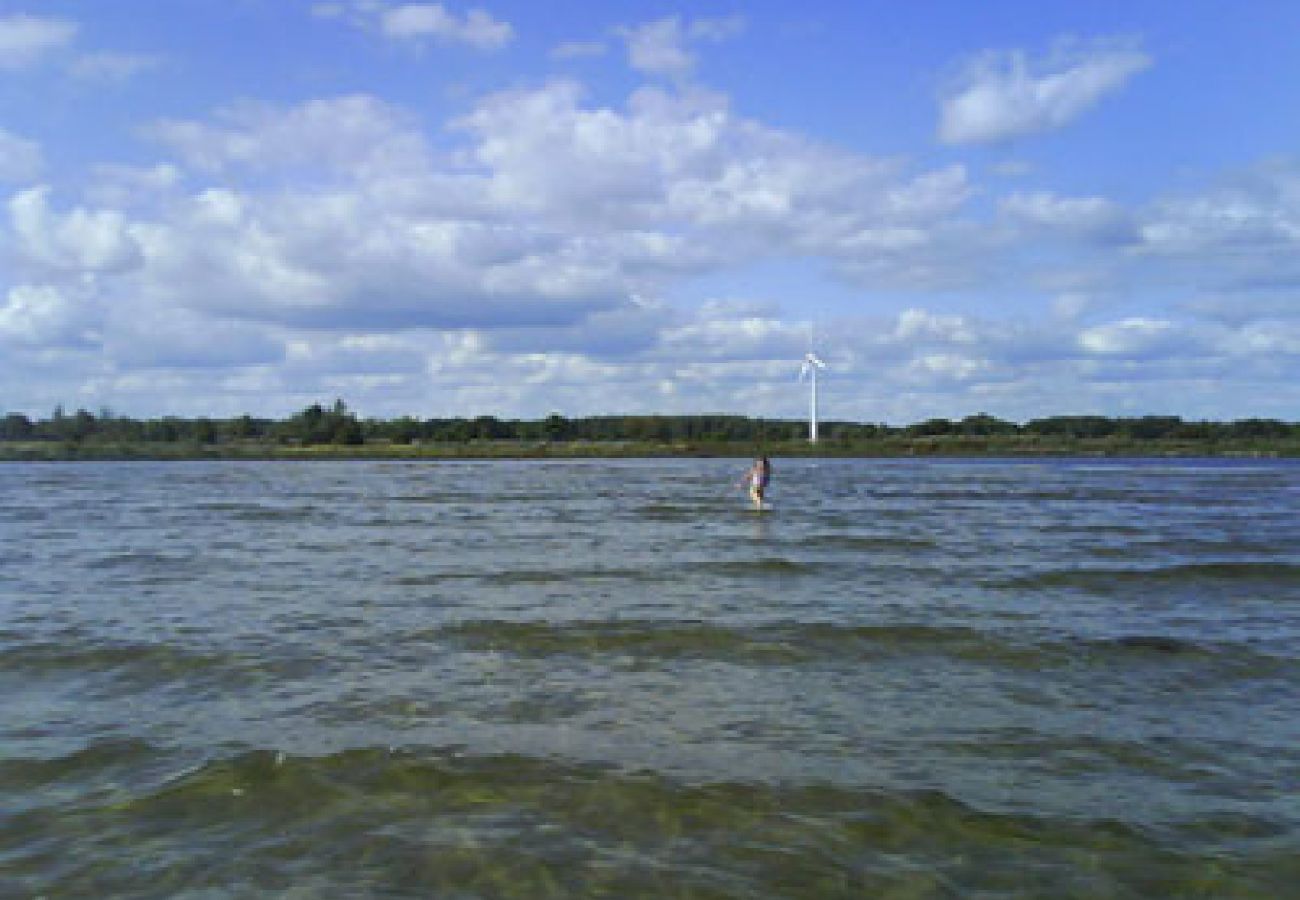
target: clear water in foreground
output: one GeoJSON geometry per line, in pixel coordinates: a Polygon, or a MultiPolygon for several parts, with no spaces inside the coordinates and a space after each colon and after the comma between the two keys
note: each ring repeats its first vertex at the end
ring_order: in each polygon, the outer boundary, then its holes
{"type": "Polygon", "coordinates": [[[635,897],[1296,896],[1300,860],[1300,465],[1286,462],[776,461],[772,513],[754,515],[736,485],[745,460],[646,461],[15,464],[0,468],[0,896],[258,896],[635,897]]]}

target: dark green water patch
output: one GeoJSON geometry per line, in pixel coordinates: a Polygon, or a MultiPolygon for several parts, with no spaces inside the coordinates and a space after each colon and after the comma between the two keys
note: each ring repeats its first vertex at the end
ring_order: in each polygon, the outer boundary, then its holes
{"type": "Polygon", "coordinates": [[[1191,896],[1286,896],[1300,870],[1295,857],[1275,847],[1276,827],[1250,817],[1194,817],[1184,822],[1184,842],[1176,849],[1121,821],[1059,818],[978,809],[938,790],[882,791],[819,784],[695,783],[653,774],[519,756],[466,756],[443,750],[364,748],[313,758],[256,750],[221,758],[128,798],[10,815],[0,843],[9,879],[25,893],[65,896],[148,892],[157,897],[204,891],[247,893],[318,889],[335,896],[577,897],[730,897],[1191,896]]]}
{"type": "Polygon", "coordinates": [[[700,562],[691,567],[699,573],[712,573],[730,576],[739,576],[762,577],[814,574],[825,571],[825,567],[780,556],[766,556],[750,559],[738,559],[700,562]]]}
{"type": "Polygon", "coordinates": [[[161,689],[181,690],[194,697],[223,694],[263,685],[278,684],[290,679],[319,677],[340,664],[333,655],[278,652],[273,655],[239,651],[213,652],[166,642],[99,642],[72,645],[53,642],[36,642],[13,646],[0,653],[0,674],[14,678],[15,685],[32,678],[75,678],[84,682],[83,692],[89,697],[105,697],[161,689]]]}
{"type": "Polygon", "coordinates": [[[95,742],[65,756],[44,758],[30,758],[10,757],[0,758],[0,790],[12,797],[22,792],[40,791],[48,792],[61,782],[88,777],[109,778],[154,757],[157,751],[150,743],[138,739],[109,739],[95,742]]]}
{"type": "Polygon", "coordinates": [[[1149,566],[1117,567],[1086,567],[1051,570],[1023,576],[1001,582],[997,586],[1031,589],[1077,588],[1095,592],[1108,592],[1121,587],[1139,585],[1183,586],[1214,585],[1220,587],[1236,585],[1263,585],[1271,587],[1300,586],[1300,563],[1262,562],[1210,562],[1149,566]]]}
{"type": "MultiPolygon", "coordinates": [[[[553,623],[541,621],[521,622],[481,620],[462,623],[436,631],[438,637],[467,647],[530,656],[599,656],[649,658],[699,658],[749,664],[798,664],[848,660],[862,660],[897,653],[935,653],[990,657],[994,639],[983,633],[959,627],[913,625],[852,626],[810,623],[777,623],[746,627],[727,627],[702,621],[618,620],[553,623]]],[[[1016,652],[1010,647],[1002,655],[1016,652]]]]}

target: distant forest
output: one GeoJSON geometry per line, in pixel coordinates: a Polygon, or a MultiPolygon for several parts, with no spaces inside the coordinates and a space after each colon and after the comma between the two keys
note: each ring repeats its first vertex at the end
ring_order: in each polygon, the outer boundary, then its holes
{"type": "MultiPolygon", "coordinates": [[[[244,415],[232,418],[131,418],[103,410],[96,414],[81,409],[69,414],[60,406],[48,418],[34,420],[23,414],[9,413],[0,424],[0,443],[29,445],[56,444],[66,448],[183,445],[193,448],[401,447],[570,443],[628,444],[707,449],[711,446],[798,446],[807,436],[807,421],[762,419],[731,415],[615,415],[568,418],[558,414],[532,420],[489,417],[360,419],[340,399],[330,406],[312,405],[282,420],[244,415]]],[[[985,451],[1093,446],[1103,449],[1153,443],[1232,449],[1271,448],[1293,453],[1300,448],[1300,422],[1253,418],[1225,422],[1185,420],[1176,416],[1111,417],[1083,415],[1045,417],[1018,423],[979,413],[957,420],[934,418],[904,426],[826,420],[820,425],[821,447],[828,451],[923,449],[985,451]]]]}

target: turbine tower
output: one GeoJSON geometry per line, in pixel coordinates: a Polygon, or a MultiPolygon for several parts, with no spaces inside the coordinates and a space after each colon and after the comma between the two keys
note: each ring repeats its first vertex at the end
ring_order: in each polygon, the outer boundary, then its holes
{"type": "Polygon", "coordinates": [[[811,391],[810,396],[809,442],[815,444],[818,440],[818,410],[817,387],[817,370],[826,368],[826,364],[813,353],[808,351],[803,361],[800,372],[800,380],[809,379],[811,391]]]}

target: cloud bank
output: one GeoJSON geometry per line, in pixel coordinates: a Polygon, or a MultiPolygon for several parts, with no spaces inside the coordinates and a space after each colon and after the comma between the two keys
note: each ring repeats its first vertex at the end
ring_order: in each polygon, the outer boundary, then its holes
{"type": "MultiPolygon", "coordinates": [[[[988,183],[953,150],[936,163],[864,153],[737,110],[729,96],[694,81],[700,54],[714,42],[740,36],[740,21],[669,18],[622,28],[633,85],[605,91],[572,78],[539,77],[468,95],[450,116],[359,89],[274,103],[244,101],[133,123],[142,148],[134,163],[110,158],[60,180],[37,139],[0,130],[0,181],[5,182],[0,238],[0,380],[27,410],[44,414],[57,403],[188,414],[280,413],[338,395],[367,415],[518,415],[727,411],[797,417],[805,397],[793,380],[811,340],[830,365],[824,382],[827,417],[904,422],[983,410],[1017,419],[1058,412],[1222,414],[1254,384],[1246,414],[1293,416],[1300,376],[1300,160],[1275,159],[1133,202],[1095,191],[1061,192],[1025,168],[988,183]],[[780,279],[795,267],[811,293],[832,289],[852,299],[827,314],[780,279]]],[[[1066,126],[1152,64],[1146,53],[1110,42],[1073,43],[1037,59],[1018,51],[987,54],[969,65],[943,98],[941,137],[952,145],[998,141],[1066,126]]],[[[323,22],[343,21],[387,40],[445,42],[480,50],[504,50],[515,31],[487,13],[457,12],[435,4],[318,3],[323,22]]],[[[59,32],[11,29],[6,46],[29,67],[71,46],[76,27],[59,32]]]]}

